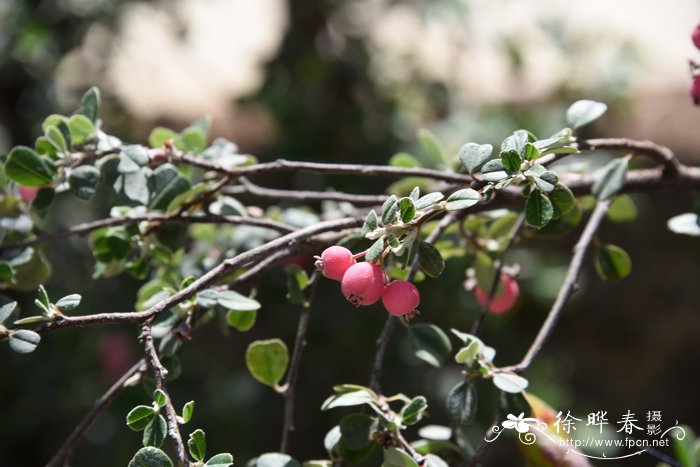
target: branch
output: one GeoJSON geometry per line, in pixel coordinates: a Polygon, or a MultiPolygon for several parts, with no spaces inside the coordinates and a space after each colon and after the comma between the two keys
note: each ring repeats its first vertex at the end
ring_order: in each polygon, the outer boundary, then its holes
{"type": "Polygon", "coordinates": [[[189,466],[190,462],[187,456],[183,439],[179,429],[177,418],[177,414],[173,406],[171,398],[167,391],[164,381],[168,373],[167,369],[162,364],[155,348],[151,331],[151,325],[150,322],[143,325],[140,337],[144,345],[146,356],[145,358],[154,375],[156,386],[159,389],[166,395],[166,406],[165,404],[168,434],[175,444],[179,465],[184,466],[189,466]]]}
{"type": "Polygon", "coordinates": [[[315,235],[331,231],[341,230],[361,225],[362,220],[354,218],[345,218],[336,220],[321,222],[274,239],[260,246],[251,249],[231,258],[225,260],[193,282],[187,287],[179,291],[145,311],[135,312],[102,313],[98,314],[77,316],[57,315],[56,320],[46,324],[34,331],[43,332],[69,326],[82,326],[100,323],[142,323],[158,315],[189,298],[235,269],[253,263],[261,261],[282,250],[289,249],[296,250],[301,246],[315,240],[315,235]]]}
{"type": "Polygon", "coordinates": [[[285,401],[284,420],[280,452],[287,453],[289,448],[289,441],[291,433],[295,429],[294,424],[294,409],[295,389],[300,367],[302,354],[306,344],[306,335],[310,316],[311,306],[318,282],[318,272],[314,272],[311,277],[308,285],[309,289],[307,298],[300,315],[290,367],[286,382],[284,385],[284,395],[285,401]]]}
{"type": "Polygon", "coordinates": [[[47,463],[46,467],[60,467],[70,460],[75,449],[85,434],[89,429],[97,418],[121,392],[125,388],[125,384],[134,374],[145,372],[145,360],[141,359],[121,376],[101,397],[96,400],[93,406],[76,427],[56,453],[47,463]]]}
{"type": "Polygon", "coordinates": [[[261,197],[277,199],[289,199],[305,201],[332,201],[347,202],[357,206],[370,206],[381,205],[386,199],[387,195],[361,195],[330,191],[282,190],[262,187],[253,183],[245,177],[240,177],[240,181],[249,193],[261,197]]]}
{"type": "Polygon", "coordinates": [[[277,161],[235,168],[227,168],[204,159],[183,155],[174,155],[169,159],[175,163],[182,163],[208,170],[217,172],[235,177],[246,176],[252,176],[267,173],[294,171],[302,171],[316,173],[341,174],[367,176],[379,176],[392,178],[413,177],[421,177],[461,184],[469,184],[474,180],[468,175],[421,168],[407,168],[377,165],[345,164],[334,164],[294,161],[279,159],[277,161]]]}
{"type": "Polygon", "coordinates": [[[283,233],[288,233],[297,230],[285,224],[266,219],[237,216],[228,216],[206,215],[189,216],[180,214],[165,214],[154,212],[142,215],[115,217],[79,224],[67,229],[41,234],[34,238],[25,240],[12,245],[0,246],[0,252],[31,246],[40,243],[63,238],[74,235],[82,235],[102,228],[145,222],[185,224],[208,223],[257,226],[283,233]]]}
{"type": "MultiPolygon", "coordinates": [[[[517,372],[524,372],[536,357],[557,323],[563,309],[575,290],[578,278],[583,264],[583,260],[597,230],[604,219],[613,199],[598,201],[589,220],[573,250],[573,255],[563,283],[546,319],[524,358],[518,365],[501,369],[517,372]]],[[[470,460],[468,466],[472,467],[478,464],[493,443],[482,441],[470,460]]],[[[498,425],[499,419],[492,425],[498,425]]]]}
{"type": "Polygon", "coordinates": [[[478,334],[490,307],[495,297],[501,280],[501,276],[506,257],[515,242],[515,240],[524,224],[525,218],[525,213],[523,210],[519,215],[508,237],[508,240],[504,250],[499,260],[495,271],[495,275],[488,294],[486,302],[482,306],[479,315],[471,328],[470,333],[475,336],[478,334]]]}
{"type": "MultiPolygon", "coordinates": [[[[381,374],[385,355],[392,332],[396,325],[396,318],[390,314],[386,320],[380,335],[376,342],[377,349],[371,373],[369,387],[380,394],[380,385],[379,381],[381,374]]],[[[435,242],[455,219],[458,216],[453,212],[448,212],[441,220],[434,230],[428,236],[425,241],[431,243],[435,242]]],[[[418,271],[419,267],[418,257],[413,262],[406,279],[409,282],[413,280],[418,271]]]]}
{"type": "Polygon", "coordinates": [[[623,138],[601,138],[578,141],[577,146],[583,150],[610,149],[624,150],[637,155],[645,155],[656,161],[664,167],[664,175],[671,176],[678,174],[682,170],[682,165],[668,147],[659,145],[650,141],[640,141],[623,138]]]}
{"type": "Polygon", "coordinates": [[[583,263],[585,255],[600,225],[604,219],[612,200],[599,200],[595,207],[587,224],[573,250],[574,253],[570,263],[563,283],[552,306],[546,319],[524,358],[514,369],[522,372],[526,370],[537,356],[557,323],[564,307],[577,287],[577,282],[583,263]]]}

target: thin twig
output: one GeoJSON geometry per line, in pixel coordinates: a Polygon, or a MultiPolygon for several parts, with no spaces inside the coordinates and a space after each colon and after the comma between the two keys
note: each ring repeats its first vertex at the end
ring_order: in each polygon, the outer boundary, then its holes
{"type": "Polygon", "coordinates": [[[57,315],[56,320],[39,327],[36,332],[44,332],[58,328],[70,326],[82,326],[100,323],[141,323],[154,317],[175,306],[194,295],[235,269],[262,260],[279,251],[310,242],[317,234],[360,226],[363,220],[352,218],[344,218],[336,220],[321,222],[277,238],[225,260],[194,281],[188,286],[154,305],[147,310],[139,312],[103,313],[98,314],[77,316],[57,315]]]}
{"type": "Polygon", "coordinates": [[[144,346],[146,356],[145,358],[154,375],[156,386],[159,389],[166,395],[166,402],[165,406],[166,412],[167,431],[175,446],[178,459],[180,466],[189,466],[190,462],[187,455],[184,442],[178,424],[177,415],[170,396],[165,385],[165,379],[168,373],[167,369],[163,366],[159,358],[156,350],[151,332],[151,322],[143,324],[140,337],[144,346]]]}
{"type": "Polygon", "coordinates": [[[580,149],[585,150],[608,149],[623,150],[638,155],[645,155],[653,159],[664,166],[664,174],[668,176],[674,176],[680,172],[682,165],[671,150],[667,147],[659,145],[650,141],[639,141],[626,138],[600,138],[579,141],[577,145],[580,149]]]}
{"type": "MultiPolygon", "coordinates": [[[[536,357],[553,330],[565,305],[575,290],[585,255],[593,239],[611,204],[611,200],[599,200],[589,220],[573,250],[574,252],[563,283],[546,319],[522,361],[516,366],[501,369],[517,372],[524,372],[536,357]]],[[[482,442],[470,460],[469,467],[476,466],[493,443],[482,442]]]]}
{"type": "MultiPolygon", "coordinates": [[[[376,343],[377,348],[371,373],[369,386],[376,392],[380,393],[380,384],[379,382],[382,370],[385,355],[392,332],[396,325],[396,318],[390,314],[385,321],[384,326],[376,343]]],[[[456,219],[457,215],[453,212],[448,212],[440,221],[433,231],[429,234],[425,241],[429,243],[435,242],[452,222],[456,219]]],[[[419,270],[419,263],[417,257],[412,264],[406,279],[408,281],[412,281],[419,270]]]]}
{"type": "Polygon", "coordinates": [[[517,237],[525,221],[525,214],[523,210],[519,215],[510,233],[509,234],[507,243],[495,269],[495,275],[488,294],[487,299],[482,306],[479,314],[472,326],[470,333],[476,336],[478,334],[490,307],[495,297],[500,283],[503,267],[505,263],[505,258],[514,244],[517,237]]]}
{"type": "Polygon", "coordinates": [[[574,253],[570,263],[562,285],[544,323],[541,327],[536,337],[522,361],[516,366],[517,370],[522,371],[526,370],[537,356],[546,341],[552,332],[559,318],[564,307],[576,289],[578,280],[585,255],[600,225],[604,219],[611,203],[611,199],[606,200],[599,200],[595,207],[587,224],[573,250],[574,253]]]}
{"type": "Polygon", "coordinates": [[[293,161],[281,159],[271,162],[242,167],[226,168],[218,164],[199,158],[183,155],[174,155],[170,160],[175,163],[181,163],[229,175],[233,177],[252,176],[267,173],[295,171],[300,171],[316,173],[342,174],[366,176],[378,176],[394,178],[411,177],[422,177],[456,183],[469,184],[474,180],[468,175],[436,170],[420,168],[409,168],[375,165],[347,164],[335,164],[293,161]]]}
{"type": "Polygon", "coordinates": [[[46,465],[46,467],[60,467],[70,460],[75,449],[85,434],[89,429],[97,418],[121,392],[125,388],[124,384],[133,376],[138,373],[145,371],[145,360],[142,359],[124,373],[101,397],[96,400],[93,406],[76,427],[60,448],[46,465]]]}
{"type": "Polygon", "coordinates": [[[171,215],[153,212],[142,215],[115,217],[79,224],[67,229],[44,233],[32,238],[10,245],[0,246],[0,252],[21,248],[74,235],[83,235],[102,228],[144,222],[186,224],[208,223],[219,224],[246,225],[260,227],[283,233],[295,232],[295,228],[285,224],[266,219],[238,216],[196,215],[191,216],[179,214],[171,215]]]}
{"type": "Polygon", "coordinates": [[[286,383],[284,385],[284,396],[285,400],[284,419],[280,449],[281,453],[288,453],[291,434],[294,430],[294,409],[296,382],[298,378],[302,354],[306,344],[306,336],[310,315],[312,302],[316,291],[318,279],[318,272],[314,272],[309,280],[308,291],[299,319],[292,356],[286,383]]]}
{"type": "Polygon", "coordinates": [[[286,190],[274,189],[260,186],[253,183],[245,177],[240,177],[239,180],[249,193],[261,197],[277,199],[291,199],[309,202],[316,201],[331,201],[346,202],[358,206],[368,206],[381,205],[386,199],[387,195],[361,195],[330,191],[322,191],[286,190]]]}

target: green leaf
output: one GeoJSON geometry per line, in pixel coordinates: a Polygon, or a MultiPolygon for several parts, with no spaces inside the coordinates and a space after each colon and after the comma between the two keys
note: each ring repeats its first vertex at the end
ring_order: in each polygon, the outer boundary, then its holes
{"type": "Polygon", "coordinates": [[[438,249],[430,243],[421,240],[418,244],[418,258],[420,267],[423,272],[430,277],[436,278],[441,274],[445,267],[445,263],[438,249]]]}
{"type": "Polygon", "coordinates": [[[571,104],[566,113],[566,120],[571,127],[575,129],[583,126],[597,119],[605,113],[607,109],[607,105],[603,103],[591,100],[580,100],[571,104]]]}
{"type": "Polygon", "coordinates": [[[99,114],[100,98],[100,93],[98,87],[91,87],[82,97],[80,106],[77,113],[84,115],[93,123],[97,122],[99,114]]]}
{"type": "Polygon", "coordinates": [[[151,197],[149,207],[158,210],[165,210],[174,198],[190,189],[190,182],[184,177],[180,173],[172,164],[167,163],[160,166],[155,169],[152,176],[149,180],[151,197]]]}
{"type": "Polygon", "coordinates": [[[142,442],[144,446],[149,446],[160,447],[164,442],[167,432],[167,424],[165,419],[161,414],[156,414],[150,422],[146,426],[143,433],[142,442]]]}
{"type": "Polygon", "coordinates": [[[527,160],[530,161],[535,160],[541,156],[540,152],[538,148],[533,144],[528,142],[525,146],[523,157],[527,160]]]}
{"type": "Polygon", "coordinates": [[[151,132],[149,136],[149,145],[155,148],[160,147],[164,147],[166,141],[170,140],[175,141],[178,137],[177,133],[170,129],[162,127],[155,127],[151,132]]]}
{"type": "Polygon", "coordinates": [[[189,438],[187,442],[189,452],[194,459],[198,461],[203,462],[205,458],[206,454],[206,443],[205,434],[203,430],[197,429],[189,435],[189,438]]]}
{"type": "Polygon", "coordinates": [[[416,356],[420,359],[435,367],[439,367],[442,363],[452,352],[452,348],[449,339],[441,329],[434,325],[430,324],[417,324],[409,327],[409,338],[411,346],[416,356]]]}
{"type": "Polygon", "coordinates": [[[84,165],[78,167],[71,171],[69,178],[70,188],[71,192],[77,197],[84,200],[88,200],[93,197],[100,180],[100,171],[93,166],[88,165],[84,165]]]}
{"type": "Polygon", "coordinates": [[[415,208],[418,210],[425,209],[441,201],[444,197],[443,193],[437,192],[433,192],[425,195],[418,199],[415,203],[415,208]]]}
{"type": "Polygon", "coordinates": [[[287,298],[292,304],[303,305],[306,303],[306,299],[303,293],[308,284],[309,278],[303,268],[298,265],[293,264],[287,266],[285,269],[287,280],[287,298]]]}
{"type": "Polygon", "coordinates": [[[80,303],[82,298],[80,294],[71,294],[63,297],[56,303],[56,307],[62,312],[70,311],[77,307],[80,303]]]}
{"type": "Polygon", "coordinates": [[[17,304],[16,300],[11,302],[7,303],[0,306],[0,325],[2,325],[10,316],[17,308],[17,304]]]}
{"type": "Polygon", "coordinates": [[[436,455],[431,453],[430,453],[426,455],[425,460],[425,467],[449,467],[449,465],[442,459],[436,455]]]}
{"type": "Polygon", "coordinates": [[[548,193],[554,190],[555,187],[558,182],[558,177],[552,172],[548,171],[544,171],[542,174],[534,178],[534,181],[538,189],[544,192],[548,193]]]}
{"type": "Polygon", "coordinates": [[[481,178],[485,181],[497,182],[505,179],[509,177],[509,174],[506,170],[500,158],[496,159],[493,159],[487,162],[482,166],[481,171],[481,178]]]}
{"type": "Polygon", "coordinates": [[[500,158],[504,168],[512,172],[518,172],[522,163],[522,159],[518,151],[514,149],[510,149],[500,153],[500,158]]]}
{"type": "Polygon", "coordinates": [[[377,430],[377,426],[378,422],[376,418],[363,414],[350,414],[342,419],[339,425],[343,442],[346,447],[351,450],[361,450],[368,446],[372,441],[372,433],[377,430]]]}
{"type": "Polygon", "coordinates": [[[216,300],[219,305],[229,310],[244,311],[258,311],[261,307],[260,303],[255,300],[240,294],[234,291],[227,290],[225,291],[216,291],[216,300]]]}
{"type": "Polygon", "coordinates": [[[381,467],[418,467],[417,462],[407,452],[399,448],[391,447],[384,450],[384,459],[381,467]]]}
{"type": "Polygon", "coordinates": [[[366,261],[373,262],[379,260],[384,250],[384,237],[382,236],[373,243],[367,251],[365,255],[366,261]]]}
{"type": "Polygon", "coordinates": [[[254,325],[256,321],[257,317],[257,311],[246,311],[228,310],[226,316],[226,320],[227,324],[241,332],[246,332],[250,330],[254,325]]]}
{"type": "Polygon", "coordinates": [[[394,167],[411,168],[416,168],[421,166],[420,162],[413,156],[410,153],[401,152],[393,155],[389,161],[389,165],[394,167]]]}
{"type": "Polygon", "coordinates": [[[605,200],[614,196],[625,184],[625,179],[628,168],[628,162],[626,158],[618,158],[611,161],[603,168],[602,173],[593,185],[591,193],[601,200],[605,200]]]}
{"type": "Polygon", "coordinates": [[[544,227],[553,218],[554,210],[552,203],[547,196],[538,190],[533,190],[528,197],[525,208],[526,220],[529,225],[538,228],[544,227]]]}
{"type": "Polygon", "coordinates": [[[0,284],[14,284],[14,271],[12,267],[9,263],[0,260],[0,284]]]}
{"type": "Polygon", "coordinates": [[[452,388],[447,398],[446,406],[447,410],[448,418],[453,426],[462,426],[470,424],[474,419],[477,408],[477,393],[475,387],[470,383],[465,381],[459,383],[452,388]]]}
{"type": "Polygon", "coordinates": [[[183,423],[188,423],[191,419],[193,415],[195,405],[195,401],[188,401],[183,407],[182,411],[182,415],[183,423]]]}
{"type": "Polygon", "coordinates": [[[487,144],[468,143],[461,147],[459,154],[459,159],[470,174],[475,172],[491,157],[493,150],[493,145],[487,144]]]}
{"type": "Polygon", "coordinates": [[[525,152],[525,147],[529,140],[529,133],[525,130],[516,130],[513,134],[505,139],[502,143],[501,148],[501,152],[506,152],[512,150],[516,151],[518,155],[522,157],[525,152]]]}
{"type": "Polygon", "coordinates": [[[526,389],[528,385],[528,380],[518,375],[511,373],[500,372],[493,375],[493,382],[495,386],[505,392],[514,393],[519,393],[526,389]]]}
{"type": "Polygon", "coordinates": [[[418,430],[418,435],[423,438],[431,440],[445,441],[449,440],[452,436],[452,429],[446,426],[436,425],[428,425],[423,427],[418,430]]]}
{"type": "Polygon", "coordinates": [[[34,331],[26,330],[18,330],[11,333],[9,339],[9,345],[15,352],[23,354],[30,353],[36,349],[41,339],[40,335],[34,331]]]}
{"type": "Polygon", "coordinates": [[[445,207],[448,211],[453,211],[466,209],[478,203],[482,196],[475,190],[469,188],[459,190],[451,194],[446,200],[445,207]]]}
{"type": "Polygon", "coordinates": [[[30,187],[38,187],[52,183],[52,171],[44,160],[35,152],[30,148],[23,146],[17,146],[10,151],[4,166],[4,170],[7,177],[19,185],[30,187]]]}
{"type": "Polygon", "coordinates": [[[625,278],[631,271],[632,266],[630,256],[621,248],[614,245],[600,245],[596,248],[595,259],[595,268],[600,278],[604,280],[615,281],[625,278]]]}
{"type": "Polygon", "coordinates": [[[206,147],[206,133],[201,128],[191,127],[187,127],[181,134],[178,139],[178,148],[185,152],[196,154],[202,153],[206,147]]]}
{"type": "Polygon", "coordinates": [[[138,451],[128,464],[128,467],[173,467],[172,461],[169,458],[162,450],[154,447],[144,447],[138,451]]]}
{"type": "Polygon", "coordinates": [[[441,147],[434,134],[430,131],[426,129],[419,129],[418,133],[418,137],[425,156],[425,166],[432,168],[441,168],[444,164],[444,160],[441,147]]]}
{"type": "Polygon", "coordinates": [[[64,153],[68,151],[69,145],[65,137],[61,131],[57,126],[48,126],[45,131],[45,135],[49,142],[55,147],[58,152],[64,153]]]}
{"type": "Polygon", "coordinates": [[[302,465],[302,467],[332,467],[333,463],[333,461],[324,459],[320,459],[318,460],[311,460],[305,461],[302,465]]]}
{"type": "Polygon", "coordinates": [[[557,183],[553,190],[548,194],[553,207],[553,212],[552,219],[559,219],[571,209],[574,207],[575,201],[574,195],[568,187],[560,183],[557,183]]]}
{"type": "Polygon", "coordinates": [[[229,453],[220,453],[212,457],[206,462],[205,466],[214,467],[227,467],[233,465],[234,461],[233,455],[229,453]]]}
{"type": "Polygon", "coordinates": [[[403,424],[408,425],[412,425],[418,422],[422,419],[424,413],[428,406],[426,398],[422,396],[418,396],[414,398],[403,407],[400,414],[403,424]]]}
{"type": "Polygon", "coordinates": [[[253,467],[300,467],[299,463],[289,455],[280,453],[265,453],[258,457],[253,467]]]}
{"type": "Polygon", "coordinates": [[[141,145],[129,145],[124,148],[123,154],[125,155],[139,166],[145,166],[149,163],[150,157],[147,148],[141,145]]]}
{"type": "Polygon", "coordinates": [[[398,200],[396,196],[392,195],[383,203],[382,208],[382,223],[385,225],[391,224],[395,221],[398,210],[398,200]]]}
{"type": "Polygon", "coordinates": [[[375,211],[371,210],[367,215],[364,222],[361,232],[361,236],[364,237],[371,232],[377,229],[378,225],[377,216],[375,211]]]}
{"type": "Polygon", "coordinates": [[[289,359],[287,347],[281,339],[271,339],[269,340],[255,341],[249,345],[246,354],[246,364],[253,377],[262,383],[271,386],[277,386],[286,371],[289,359]]]}
{"type": "Polygon", "coordinates": [[[633,200],[628,195],[622,194],[616,196],[610,205],[607,214],[608,219],[614,222],[630,222],[635,220],[637,216],[637,209],[633,200]]]}
{"type": "Polygon", "coordinates": [[[399,199],[399,207],[400,217],[403,222],[406,223],[410,222],[415,216],[416,210],[414,203],[412,199],[407,197],[399,199]]]}
{"type": "Polygon", "coordinates": [[[465,364],[469,365],[475,360],[479,353],[483,344],[480,340],[476,339],[468,341],[468,344],[463,347],[459,350],[455,356],[455,361],[460,364],[465,364]]]}
{"type": "Polygon", "coordinates": [[[693,236],[700,236],[700,215],[693,213],[686,213],[675,216],[667,221],[667,227],[674,233],[693,236]]]}
{"type": "Polygon", "coordinates": [[[78,114],[70,117],[67,123],[73,144],[81,144],[93,137],[96,129],[90,119],[83,115],[78,114]]]}
{"type": "Polygon", "coordinates": [[[164,407],[167,403],[168,398],[164,391],[160,389],[156,389],[153,394],[153,399],[156,404],[160,407],[164,407]]]}
{"type": "Polygon", "coordinates": [[[321,407],[323,411],[338,407],[343,407],[367,404],[372,404],[377,402],[377,397],[375,393],[368,388],[358,386],[351,390],[342,391],[326,399],[323,403],[321,407]]]}
{"type": "Polygon", "coordinates": [[[154,417],[156,413],[155,409],[153,407],[144,405],[138,405],[127,414],[126,421],[127,424],[132,430],[137,431],[143,430],[151,421],[154,417]]]}

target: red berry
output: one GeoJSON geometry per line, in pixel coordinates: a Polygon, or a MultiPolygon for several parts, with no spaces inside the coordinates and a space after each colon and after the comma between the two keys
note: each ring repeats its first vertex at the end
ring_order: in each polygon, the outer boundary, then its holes
{"type": "Polygon", "coordinates": [[[412,283],[402,280],[395,280],[387,285],[384,289],[382,295],[382,302],[389,313],[395,316],[402,316],[415,311],[420,301],[420,296],[418,290],[412,283]]]}
{"type": "Polygon", "coordinates": [[[365,305],[371,305],[377,302],[380,298],[384,287],[385,279],[383,270],[375,264],[366,262],[361,262],[351,266],[346,270],[341,283],[341,290],[346,299],[356,306],[365,305]]]}
{"type": "Polygon", "coordinates": [[[693,42],[696,47],[696,48],[700,49],[700,24],[698,24],[693,30],[691,34],[691,37],[693,42]]]}
{"type": "Polygon", "coordinates": [[[696,106],[700,105],[700,75],[693,77],[690,88],[690,94],[692,98],[694,103],[696,106]]]}
{"type": "Polygon", "coordinates": [[[352,252],[346,248],[339,246],[332,246],[323,251],[321,257],[316,257],[317,261],[315,263],[317,270],[321,271],[324,276],[330,279],[341,281],[347,269],[355,263],[352,252]]]}
{"type": "MultiPolygon", "coordinates": [[[[496,297],[492,300],[488,311],[494,314],[501,314],[510,310],[516,303],[519,297],[519,287],[517,281],[512,277],[506,274],[502,274],[501,279],[503,290],[502,294],[496,297]]],[[[481,305],[485,305],[488,299],[488,294],[483,291],[477,284],[473,290],[474,294],[481,305]]]]}
{"type": "Polygon", "coordinates": [[[18,190],[21,198],[24,202],[31,203],[36,197],[40,187],[31,187],[19,186],[18,190]]]}

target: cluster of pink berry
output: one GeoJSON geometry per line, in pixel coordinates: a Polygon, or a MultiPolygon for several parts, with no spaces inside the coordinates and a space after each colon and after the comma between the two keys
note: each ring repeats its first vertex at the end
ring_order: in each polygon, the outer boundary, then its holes
{"type": "Polygon", "coordinates": [[[402,280],[396,280],[389,282],[383,269],[376,264],[367,261],[357,262],[356,260],[364,254],[353,255],[351,251],[341,246],[332,246],[323,251],[320,257],[316,256],[315,266],[327,278],[341,281],[341,290],[346,299],[356,306],[365,305],[372,305],[381,299],[384,306],[389,313],[395,316],[403,316],[410,317],[415,314],[420,301],[420,296],[418,290],[412,283],[402,280]]]}
{"type": "MultiPolygon", "coordinates": [[[[690,89],[690,94],[693,101],[696,106],[700,105],[700,65],[692,60],[691,59],[690,63],[692,78],[690,89]]],[[[700,49],[700,23],[693,30],[691,36],[693,42],[696,48],[700,49]]]]}

